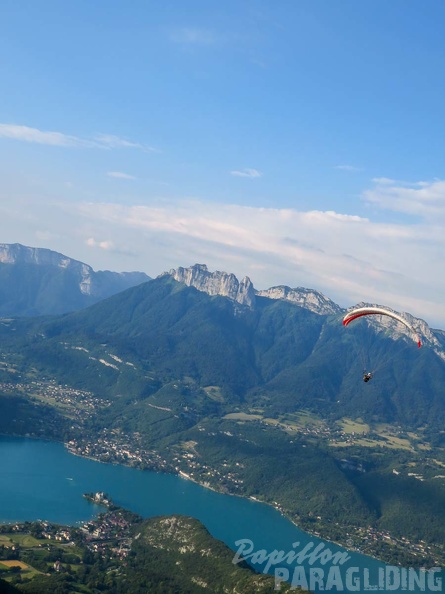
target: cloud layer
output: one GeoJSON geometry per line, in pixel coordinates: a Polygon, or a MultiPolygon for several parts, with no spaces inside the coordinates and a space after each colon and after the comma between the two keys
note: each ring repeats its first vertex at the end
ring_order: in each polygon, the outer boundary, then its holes
{"type": "Polygon", "coordinates": [[[362,196],[370,211],[367,217],[333,211],[262,208],[183,199],[153,199],[143,204],[126,204],[118,202],[28,201],[4,207],[0,217],[3,241],[28,243],[56,249],[98,268],[146,271],[151,277],[174,267],[191,265],[197,262],[206,263],[210,268],[234,272],[239,278],[247,274],[258,289],[280,284],[316,288],[344,307],[365,301],[387,305],[399,311],[407,311],[445,329],[443,258],[445,251],[445,185],[443,181],[407,183],[378,179],[362,196]],[[410,214],[406,223],[378,222],[378,211],[383,208],[410,214]]]}
{"type": "Polygon", "coordinates": [[[439,219],[445,222],[445,181],[437,180],[431,183],[427,182],[421,182],[411,183],[392,180],[384,178],[374,179],[375,187],[365,192],[364,195],[365,200],[383,209],[417,216],[418,218],[435,222],[439,219]]]}
{"type": "Polygon", "coordinates": [[[128,174],[124,172],[114,171],[109,171],[111,172],[107,172],[107,176],[112,178],[130,180],[135,180],[136,178],[135,176],[128,174]]]}
{"type": "Polygon", "coordinates": [[[258,178],[262,176],[262,173],[256,169],[250,168],[245,168],[241,170],[232,170],[230,173],[232,176],[250,178],[258,178]]]}
{"type": "Polygon", "coordinates": [[[154,151],[153,147],[145,147],[141,144],[123,139],[113,135],[100,134],[90,139],[86,139],[54,131],[43,131],[38,129],[23,125],[8,124],[0,123],[0,137],[31,143],[53,146],[77,148],[99,148],[103,149],[134,148],[144,150],[154,151]]]}
{"type": "MultiPolygon", "coordinates": [[[[441,225],[422,220],[415,224],[394,224],[374,222],[368,218],[328,211],[299,211],[291,209],[269,209],[179,200],[166,202],[160,201],[150,206],[101,203],[85,203],[75,206],[76,215],[103,229],[111,229],[126,237],[133,253],[144,253],[149,241],[151,258],[165,263],[164,268],[203,262],[211,267],[235,272],[239,276],[249,275],[258,289],[277,284],[308,286],[319,289],[345,307],[364,300],[388,305],[424,318],[431,316],[434,323],[445,325],[442,296],[445,292],[445,279],[437,272],[443,268],[442,258],[445,251],[445,234],[441,225]]],[[[436,198],[441,186],[439,181],[416,191],[436,198]]],[[[380,186],[372,190],[373,204],[379,204],[376,196],[387,196],[380,186]]],[[[391,186],[390,196],[397,195],[397,188],[391,186]]],[[[364,198],[369,201],[371,195],[366,191],[364,198]]]]}

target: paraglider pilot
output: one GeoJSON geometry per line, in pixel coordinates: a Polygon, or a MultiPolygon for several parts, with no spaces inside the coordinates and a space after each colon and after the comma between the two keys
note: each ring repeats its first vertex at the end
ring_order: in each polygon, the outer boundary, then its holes
{"type": "Polygon", "coordinates": [[[365,382],[369,382],[369,381],[372,377],[372,373],[370,372],[365,372],[363,377],[363,381],[365,382]]]}

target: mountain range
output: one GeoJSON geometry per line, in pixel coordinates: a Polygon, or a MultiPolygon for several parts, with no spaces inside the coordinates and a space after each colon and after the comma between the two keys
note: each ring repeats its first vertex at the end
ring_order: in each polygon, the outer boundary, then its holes
{"type": "MultiPolygon", "coordinates": [[[[320,315],[344,315],[347,311],[317,290],[302,287],[292,288],[282,285],[263,290],[256,290],[249,277],[245,277],[239,282],[235,275],[220,271],[210,272],[205,264],[196,264],[188,268],[173,269],[159,276],[169,276],[181,283],[195,288],[210,295],[218,295],[226,297],[249,308],[254,309],[259,297],[289,302],[320,315]]],[[[414,327],[422,338],[422,342],[434,350],[438,356],[445,360],[445,332],[441,330],[432,330],[424,320],[415,317],[404,311],[405,319],[414,327]]],[[[388,317],[379,316],[366,319],[366,324],[372,327],[375,332],[384,332],[396,339],[402,336],[411,336],[408,329],[393,319],[388,317]]],[[[361,302],[353,307],[374,306],[378,308],[378,304],[361,302]]]]}
{"type": "Polygon", "coordinates": [[[340,324],[345,311],[318,291],[302,288],[277,287],[257,292],[248,277],[239,282],[234,275],[219,272],[211,274],[203,264],[162,273],[158,278],[123,291],[88,308],[48,321],[10,323],[6,328],[13,328],[16,339],[25,332],[24,348],[27,360],[87,388],[96,388],[97,378],[106,375],[107,381],[98,388],[108,393],[118,393],[123,382],[135,382],[133,389],[147,392],[155,388],[141,379],[148,373],[155,377],[178,379],[189,377],[201,388],[216,386],[227,403],[251,402],[271,410],[285,412],[305,407],[316,412],[341,416],[353,414],[366,418],[376,417],[385,422],[400,422],[410,425],[445,422],[445,404],[440,387],[445,381],[445,337],[443,331],[431,329],[424,321],[405,314],[421,336],[424,348],[418,350],[402,325],[383,318],[359,321],[346,329],[340,324]],[[110,359],[107,353],[111,348],[120,360],[131,360],[143,375],[129,377],[129,366],[110,359]],[[370,386],[363,386],[359,380],[364,367],[379,371],[370,386]],[[33,333],[34,339],[29,341],[29,332],[33,333]]]}
{"type": "Polygon", "coordinates": [[[223,296],[243,305],[254,308],[258,297],[264,297],[272,299],[289,301],[319,314],[332,314],[339,313],[343,310],[331,300],[318,291],[307,289],[301,287],[293,289],[286,286],[278,286],[263,290],[256,290],[248,276],[239,281],[234,274],[218,271],[210,272],[205,264],[196,264],[188,268],[179,267],[159,276],[168,276],[181,283],[195,288],[212,296],[216,295],[223,296]]]}
{"type": "MultiPolygon", "coordinates": [[[[65,313],[85,308],[121,291],[151,280],[144,272],[127,272],[95,271],[88,265],[49,249],[29,247],[17,244],[0,244],[0,316],[29,316],[65,313]]],[[[158,278],[169,277],[182,284],[194,288],[211,296],[223,296],[238,304],[255,309],[259,297],[289,302],[320,315],[335,315],[347,311],[318,291],[302,287],[292,288],[282,285],[263,290],[256,290],[248,276],[239,281],[234,274],[218,271],[210,272],[205,264],[196,264],[188,268],[180,267],[160,274],[158,278]]],[[[444,358],[445,332],[440,330],[432,331],[424,321],[405,313],[407,320],[416,327],[420,335],[439,356],[444,358]]],[[[370,319],[368,323],[377,331],[392,332],[395,338],[407,333],[406,329],[392,320],[379,317],[378,321],[370,319]]],[[[378,305],[361,303],[357,305],[378,305]]]]}
{"type": "Polygon", "coordinates": [[[95,271],[88,265],[48,249],[28,247],[20,244],[2,244],[0,246],[0,316],[32,316],[50,314],[59,314],[84,308],[121,291],[151,279],[144,272],[125,272],[95,271]]]}
{"type": "Polygon", "coordinates": [[[84,309],[56,316],[0,318],[0,388],[1,400],[0,431],[70,440],[75,451],[110,461],[110,451],[145,452],[148,466],[187,474],[205,485],[280,504],[301,526],[312,527],[314,514],[323,519],[322,533],[331,537],[352,522],[359,526],[374,525],[433,542],[443,540],[443,487],[445,402],[442,391],[445,380],[445,336],[442,330],[431,329],[424,321],[403,313],[419,334],[424,345],[420,350],[401,324],[379,316],[358,320],[346,328],[341,325],[345,310],[314,289],[279,286],[258,292],[247,277],[240,282],[233,274],[210,272],[204,264],[175,269],[104,299],[84,309]],[[364,367],[375,372],[372,381],[366,384],[361,380],[364,367]]]}

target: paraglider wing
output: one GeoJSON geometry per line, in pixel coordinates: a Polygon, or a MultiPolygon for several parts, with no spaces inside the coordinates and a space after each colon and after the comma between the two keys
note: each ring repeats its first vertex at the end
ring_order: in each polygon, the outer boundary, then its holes
{"type": "Polygon", "coordinates": [[[364,307],[360,308],[357,308],[349,312],[344,316],[343,321],[343,325],[346,326],[350,324],[354,320],[363,316],[372,315],[383,315],[391,317],[396,320],[405,325],[411,332],[419,348],[421,347],[421,342],[419,337],[414,329],[408,321],[393,311],[378,307],[364,307]]]}

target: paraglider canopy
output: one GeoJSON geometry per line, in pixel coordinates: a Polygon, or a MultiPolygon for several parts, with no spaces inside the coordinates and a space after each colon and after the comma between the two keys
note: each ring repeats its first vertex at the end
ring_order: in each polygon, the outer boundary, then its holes
{"type": "Polygon", "coordinates": [[[420,339],[418,335],[412,326],[408,321],[401,316],[391,310],[379,307],[360,307],[362,308],[357,308],[350,311],[344,316],[343,321],[343,325],[347,326],[353,321],[363,316],[372,315],[381,315],[388,316],[398,321],[407,327],[410,331],[419,348],[421,347],[421,343],[420,339]]]}

